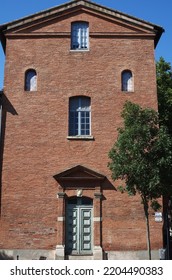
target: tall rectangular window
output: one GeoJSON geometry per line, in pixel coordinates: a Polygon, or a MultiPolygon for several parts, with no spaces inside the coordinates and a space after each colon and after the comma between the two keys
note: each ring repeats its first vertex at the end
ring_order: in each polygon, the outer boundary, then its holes
{"type": "Polygon", "coordinates": [[[81,50],[88,49],[89,41],[89,26],[87,22],[73,22],[71,28],[71,49],[76,50],[81,50]]]}
{"type": "Polygon", "coordinates": [[[69,136],[89,136],[90,134],[91,114],[91,105],[90,98],[88,97],[78,96],[80,97],[74,97],[70,98],[69,103],[69,136]]]}

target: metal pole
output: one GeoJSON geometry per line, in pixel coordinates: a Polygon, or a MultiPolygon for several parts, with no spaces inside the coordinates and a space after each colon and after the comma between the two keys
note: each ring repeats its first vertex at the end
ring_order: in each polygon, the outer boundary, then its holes
{"type": "Polygon", "coordinates": [[[171,259],[170,258],[170,243],[169,228],[169,222],[168,215],[168,211],[167,209],[166,218],[166,227],[167,241],[166,256],[167,260],[171,259]]]}

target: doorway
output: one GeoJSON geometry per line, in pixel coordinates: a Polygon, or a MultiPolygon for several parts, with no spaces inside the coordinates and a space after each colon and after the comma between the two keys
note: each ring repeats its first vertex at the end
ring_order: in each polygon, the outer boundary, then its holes
{"type": "Polygon", "coordinates": [[[89,255],[93,253],[93,200],[87,197],[72,197],[67,200],[66,207],[66,238],[65,247],[66,255],[89,255]]]}

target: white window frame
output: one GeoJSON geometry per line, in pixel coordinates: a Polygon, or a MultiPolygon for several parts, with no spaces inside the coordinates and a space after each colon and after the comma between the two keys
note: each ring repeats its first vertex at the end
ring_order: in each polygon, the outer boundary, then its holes
{"type": "Polygon", "coordinates": [[[82,22],[73,22],[71,25],[71,50],[75,50],[75,51],[79,50],[80,51],[84,51],[89,49],[89,24],[88,22],[84,22],[80,21],[82,22]]]}
{"type": "Polygon", "coordinates": [[[90,137],[91,135],[91,97],[81,96],[74,97],[71,97],[69,100],[69,137],[90,137]],[[89,106],[85,108],[83,107],[82,106],[82,99],[85,99],[89,100],[89,106]],[[71,104],[73,100],[76,100],[76,105],[78,101],[78,107],[74,109],[71,109],[71,104]],[[90,116],[82,116],[82,113],[88,114],[90,116]],[[71,120],[72,116],[71,115],[72,112],[74,116],[73,119],[73,123],[71,120]],[[82,123],[82,118],[84,119],[85,123],[82,123]],[[85,130],[86,133],[82,133],[82,130],[85,130]],[[87,118],[89,118],[89,123],[87,123],[87,118]],[[77,129],[78,133],[76,134],[75,132],[77,129]],[[86,127],[82,128],[82,126],[83,125],[86,127]],[[89,128],[87,128],[87,125],[89,125],[89,128]],[[87,133],[87,130],[89,130],[89,133],[87,133]],[[74,120],[77,118],[78,121],[74,120]]]}

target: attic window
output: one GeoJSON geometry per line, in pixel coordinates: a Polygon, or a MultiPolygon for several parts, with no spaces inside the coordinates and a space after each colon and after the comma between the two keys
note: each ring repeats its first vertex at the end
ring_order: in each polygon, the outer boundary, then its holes
{"type": "Polygon", "coordinates": [[[71,28],[71,49],[74,50],[87,50],[89,46],[89,26],[88,22],[73,22],[71,28]]]}
{"type": "Polygon", "coordinates": [[[37,74],[35,70],[33,69],[28,69],[25,73],[25,91],[36,91],[37,89],[37,74]]]}

